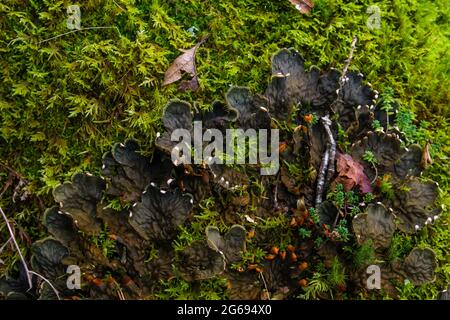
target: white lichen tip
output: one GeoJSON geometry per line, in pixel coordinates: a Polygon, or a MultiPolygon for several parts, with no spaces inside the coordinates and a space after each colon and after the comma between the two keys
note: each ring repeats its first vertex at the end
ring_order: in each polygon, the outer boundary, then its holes
{"type": "Polygon", "coordinates": [[[263,107],[260,107],[261,110],[265,112],[268,112],[267,108],[263,107]]]}
{"type": "Polygon", "coordinates": [[[193,204],[193,198],[191,198],[190,201],[191,204],[193,204]]]}
{"type": "Polygon", "coordinates": [[[415,230],[418,230],[420,228],[419,225],[415,225],[415,230]]]}
{"type": "Polygon", "coordinates": [[[106,166],[104,163],[102,166],[102,170],[103,170],[107,167],[106,166]]]}
{"type": "Polygon", "coordinates": [[[123,147],[122,148],[126,146],[122,143],[118,144],[121,146],[119,147],[123,147]]]}
{"type": "Polygon", "coordinates": [[[131,218],[133,215],[132,211],[129,211],[129,217],[131,218]]]}
{"type": "Polygon", "coordinates": [[[156,138],[159,138],[161,136],[160,132],[157,132],[156,134],[156,138]]]}
{"type": "Polygon", "coordinates": [[[167,180],[167,185],[169,185],[175,180],[171,178],[167,180]]]}
{"type": "Polygon", "coordinates": [[[435,220],[436,220],[440,217],[437,215],[436,215],[432,218],[435,220]]]}
{"type": "Polygon", "coordinates": [[[164,190],[160,190],[161,195],[162,194],[166,194],[166,191],[164,190]]]}
{"type": "Polygon", "coordinates": [[[156,184],[153,182],[152,182],[149,184],[153,187],[156,187],[156,184]]]}
{"type": "Polygon", "coordinates": [[[137,205],[137,203],[135,203],[134,202],[133,207],[136,207],[137,205]]]}
{"type": "Polygon", "coordinates": [[[221,177],[219,181],[221,183],[223,183],[225,181],[224,177],[221,177]]]}
{"type": "Polygon", "coordinates": [[[246,215],[243,217],[245,217],[247,221],[251,223],[255,223],[255,220],[250,217],[251,216],[246,215]]]}

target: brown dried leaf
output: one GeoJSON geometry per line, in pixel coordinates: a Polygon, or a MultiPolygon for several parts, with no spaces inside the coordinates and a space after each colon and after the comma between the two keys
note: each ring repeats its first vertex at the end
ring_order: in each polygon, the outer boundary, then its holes
{"type": "Polygon", "coordinates": [[[371,185],[370,181],[364,172],[364,167],[359,163],[354,160],[351,156],[347,154],[343,154],[338,152],[336,155],[338,177],[336,178],[334,183],[339,183],[343,185],[345,191],[350,191],[353,187],[358,186],[363,193],[373,192],[372,191],[371,185]]]}
{"type": "Polygon", "coordinates": [[[310,0],[289,0],[290,3],[293,4],[298,11],[303,14],[309,14],[314,6],[314,3],[310,0]]]}
{"type": "Polygon", "coordinates": [[[198,77],[196,74],[192,79],[188,80],[183,80],[180,84],[178,88],[181,92],[188,91],[186,90],[196,91],[199,87],[199,82],[198,77]]]}
{"type": "Polygon", "coordinates": [[[179,89],[183,91],[190,89],[194,91],[198,89],[198,79],[196,70],[195,59],[195,55],[197,50],[202,43],[206,40],[207,36],[206,36],[193,47],[189,49],[180,49],[180,51],[184,53],[176,58],[166,71],[163,86],[173,83],[181,79],[184,73],[189,74],[193,79],[184,81],[180,84],[179,89]]]}

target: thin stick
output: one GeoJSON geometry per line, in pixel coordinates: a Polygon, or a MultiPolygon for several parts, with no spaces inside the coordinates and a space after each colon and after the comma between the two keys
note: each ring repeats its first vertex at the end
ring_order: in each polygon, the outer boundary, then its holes
{"type": "Polygon", "coordinates": [[[357,38],[358,37],[354,36],[351,45],[351,47],[348,59],[345,62],[341,78],[340,77],[340,82],[342,82],[348,70],[350,64],[353,58],[353,54],[356,48],[357,38]]]}
{"type": "Polygon", "coordinates": [[[19,173],[7,165],[0,162],[0,167],[2,167],[6,170],[13,174],[15,176],[22,180],[25,180],[23,176],[19,173]]]}
{"type": "Polygon", "coordinates": [[[29,291],[32,287],[32,281],[30,275],[30,271],[23,256],[19,246],[14,236],[14,234],[10,225],[8,221],[8,219],[1,207],[0,208],[0,212],[5,222],[9,232],[12,241],[18,253],[22,263],[27,276],[27,280],[29,287],[29,291]]]}
{"type": "Polygon", "coordinates": [[[9,188],[12,184],[12,181],[14,176],[11,172],[8,176],[8,178],[0,193],[0,199],[2,198],[4,194],[9,188]]]}
{"type": "Polygon", "coordinates": [[[114,4],[118,7],[123,11],[125,11],[125,9],[124,9],[114,0],[112,0],[114,4]]]}
{"type": "Polygon", "coordinates": [[[373,169],[374,167],[375,172],[375,176],[371,182],[371,184],[375,183],[376,179],[377,181],[378,176],[378,172],[377,168],[375,164],[372,164],[373,169]]]}
{"type": "Polygon", "coordinates": [[[90,27],[82,28],[74,30],[61,34],[58,35],[48,39],[43,40],[38,43],[39,44],[53,40],[69,34],[74,33],[80,31],[90,30],[97,29],[116,29],[120,36],[120,32],[117,27],[109,27],[101,26],[99,27],[90,27]]]}
{"type": "Polygon", "coordinates": [[[29,273],[37,276],[43,280],[52,288],[56,295],[59,301],[60,299],[61,301],[61,299],[57,290],[51,283],[50,281],[41,275],[36,272],[32,271],[29,271],[29,273]]]}
{"type": "Polygon", "coordinates": [[[120,285],[117,290],[117,295],[118,293],[119,300],[126,300],[122,290],[120,287],[120,285]]]}
{"type": "Polygon", "coordinates": [[[278,199],[277,201],[278,195],[278,185],[280,177],[280,171],[277,175],[276,182],[275,182],[274,199],[274,205],[275,209],[278,209],[279,208],[278,199]]]}
{"type": "Polygon", "coordinates": [[[11,240],[11,236],[2,246],[1,248],[0,246],[0,254],[2,252],[7,245],[11,240]]]}
{"type": "Polygon", "coordinates": [[[317,210],[319,206],[322,202],[322,197],[325,180],[326,171],[328,167],[330,152],[330,145],[328,144],[322,160],[321,165],[319,171],[319,175],[317,179],[316,197],[315,206],[317,210]]]}
{"type": "Polygon", "coordinates": [[[270,295],[270,293],[268,289],[267,282],[266,284],[265,278],[263,274],[263,272],[262,270],[259,274],[262,280],[266,291],[267,291],[268,299],[269,300],[271,300],[270,295]]]}
{"type": "MultiPolygon", "coordinates": [[[[321,121],[326,131],[328,138],[328,143],[327,148],[322,161],[317,182],[316,194],[316,198],[315,205],[317,209],[322,202],[323,192],[325,187],[333,176],[335,172],[335,166],[334,166],[336,151],[336,143],[330,128],[331,122],[328,115],[327,115],[323,117],[322,116],[321,121]]],[[[341,102],[342,89],[344,84],[346,80],[346,75],[351,62],[353,58],[353,54],[356,48],[357,38],[358,37],[354,36],[351,45],[349,56],[346,60],[344,66],[341,77],[339,79],[339,87],[337,91],[337,97],[329,107],[334,111],[334,106],[339,102],[341,102]]]]}
{"type": "Polygon", "coordinates": [[[330,128],[331,124],[332,124],[330,118],[329,120],[329,115],[327,115],[323,117],[322,116],[321,121],[326,131],[330,145],[329,160],[325,184],[328,185],[335,173],[335,165],[336,147],[336,143],[330,128]]]}
{"type": "Polygon", "coordinates": [[[335,100],[331,103],[330,107],[334,112],[334,106],[339,102],[341,102],[341,97],[343,90],[343,86],[346,80],[346,75],[351,62],[353,58],[353,54],[356,48],[357,37],[355,36],[354,35],[351,45],[349,56],[345,61],[344,67],[342,71],[342,73],[339,79],[339,87],[337,91],[337,96],[335,100]]]}
{"type": "Polygon", "coordinates": [[[331,229],[333,231],[336,226],[338,220],[339,214],[340,216],[340,212],[338,209],[338,211],[335,218],[334,222],[331,229]]]}

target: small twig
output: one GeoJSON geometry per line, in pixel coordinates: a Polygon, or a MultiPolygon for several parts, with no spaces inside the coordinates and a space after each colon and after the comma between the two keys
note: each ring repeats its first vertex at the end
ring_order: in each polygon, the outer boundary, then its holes
{"type": "Polygon", "coordinates": [[[112,0],[114,4],[122,10],[123,11],[127,11],[121,7],[115,0],[112,0]]]}
{"type": "Polygon", "coordinates": [[[8,171],[21,180],[27,181],[26,180],[20,173],[19,173],[7,165],[0,162],[0,167],[1,167],[8,171]]]}
{"type": "Polygon", "coordinates": [[[119,299],[120,300],[126,300],[122,290],[120,287],[118,287],[117,292],[119,299]]]}
{"type": "Polygon", "coordinates": [[[51,283],[50,281],[38,273],[33,271],[28,271],[30,274],[35,275],[40,278],[48,284],[52,289],[55,293],[58,299],[58,300],[62,300],[61,299],[57,290],[51,283]]]}
{"type": "Polygon", "coordinates": [[[101,26],[99,27],[90,27],[82,28],[74,30],[61,34],[58,35],[48,39],[43,40],[37,43],[39,44],[53,40],[69,34],[74,33],[79,31],[83,31],[97,29],[116,29],[120,36],[120,32],[118,28],[114,26],[112,27],[101,26]]]}
{"type": "Polygon", "coordinates": [[[325,181],[326,171],[328,167],[329,160],[330,154],[330,146],[331,145],[327,144],[327,148],[324,154],[319,171],[319,174],[317,180],[316,197],[315,206],[317,210],[319,206],[322,202],[322,198],[325,181]]]}
{"type": "Polygon", "coordinates": [[[333,231],[336,226],[338,219],[340,215],[340,211],[338,209],[338,211],[335,218],[334,222],[331,229],[333,231]]]}
{"type": "Polygon", "coordinates": [[[276,179],[275,183],[274,196],[274,208],[277,209],[279,208],[278,199],[277,201],[278,195],[278,185],[280,177],[280,173],[278,173],[276,179]]]}
{"type": "MultiPolygon", "coordinates": [[[[34,271],[30,270],[28,267],[24,257],[17,242],[15,238],[14,233],[10,225],[7,217],[1,207],[0,208],[0,212],[5,222],[10,235],[10,239],[6,242],[12,241],[14,245],[14,246],[18,253],[24,269],[26,274],[27,280],[29,286],[28,291],[32,289],[33,285],[32,284],[32,280],[30,275],[35,275],[45,281],[53,290],[58,298],[58,300],[61,300],[58,292],[48,279],[34,271]]],[[[1,249],[0,251],[3,250],[3,245],[1,249]]]]}
{"type": "Polygon", "coordinates": [[[27,280],[29,287],[29,291],[32,287],[32,281],[30,275],[30,271],[23,256],[19,246],[14,236],[14,234],[7,217],[3,211],[1,207],[0,208],[0,212],[5,222],[10,235],[10,239],[12,240],[15,247],[18,253],[22,263],[27,276],[27,280]]]}
{"type": "Polygon", "coordinates": [[[1,253],[11,240],[11,236],[2,246],[1,248],[0,246],[0,253],[1,253]]]}
{"type": "Polygon", "coordinates": [[[210,34],[211,33],[208,33],[204,35],[197,44],[198,47],[201,45],[209,38],[210,34]]]}
{"type": "Polygon", "coordinates": [[[375,171],[375,176],[371,182],[372,185],[377,179],[378,177],[378,172],[377,168],[375,164],[372,164],[373,167],[375,171]]]}
{"type": "Polygon", "coordinates": [[[266,291],[267,291],[268,299],[269,300],[271,300],[270,295],[270,293],[268,289],[267,282],[266,284],[265,278],[263,274],[263,272],[262,270],[259,274],[262,280],[266,291]]]}
{"type": "Polygon", "coordinates": [[[353,54],[356,48],[357,38],[355,35],[352,40],[351,47],[348,59],[345,62],[341,78],[340,77],[340,82],[343,82],[343,80],[345,77],[348,70],[350,64],[353,58],[353,54]]]}
{"type": "Polygon", "coordinates": [[[0,193],[0,200],[3,197],[4,193],[8,190],[11,185],[12,187],[13,178],[14,176],[11,172],[8,176],[8,178],[0,193]]]}
{"type": "Polygon", "coordinates": [[[342,91],[345,81],[346,83],[346,75],[351,62],[353,58],[353,54],[356,48],[357,37],[355,36],[354,35],[352,42],[350,50],[349,57],[345,60],[344,69],[343,67],[342,73],[339,79],[339,87],[337,90],[337,95],[335,100],[331,103],[330,107],[334,112],[334,107],[336,103],[341,102],[341,98],[343,90],[342,91]]]}
{"type": "Polygon", "coordinates": [[[332,123],[329,117],[329,115],[327,115],[323,117],[322,116],[321,121],[327,134],[330,146],[329,157],[329,162],[327,171],[326,180],[325,184],[328,185],[335,173],[335,165],[336,147],[336,143],[332,133],[330,127],[332,123]]]}
{"type": "MultiPolygon", "coordinates": [[[[335,164],[334,166],[336,151],[336,142],[330,129],[331,121],[328,114],[320,119],[327,133],[328,139],[327,148],[324,154],[321,164],[317,182],[315,207],[317,208],[322,202],[323,193],[326,186],[334,175],[335,171],[335,164]]],[[[341,102],[342,90],[343,86],[346,81],[346,75],[351,62],[353,58],[353,54],[356,48],[357,38],[355,35],[352,41],[349,56],[345,61],[344,67],[342,71],[342,74],[339,79],[339,86],[336,98],[330,105],[331,110],[335,111],[333,107],[334,107],[336,103],[341,102]]]]}

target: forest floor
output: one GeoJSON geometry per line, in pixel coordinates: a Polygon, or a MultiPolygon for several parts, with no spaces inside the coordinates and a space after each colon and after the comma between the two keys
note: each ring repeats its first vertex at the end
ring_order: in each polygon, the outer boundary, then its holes
{"type": "MultiPolygon", "coordinates": [[[[289,1],[245,0],[210,1],[194,0],[163,1],[105,0],[81,0],[81,27],[109,27],[104,29],[83,29],[67,34],[67,1],[7,0],[0,3],[0,206],[15,222],[25,255],[29,255],[29,244],[47,234],[41,222],[44,210],[54,204],[52,190],[77,172],[85,170],[98,175],[103,154],[115,143],[130,138],[138,140],[143,149],[152,145],[161,129],[161,113],[168,101],[175,98],[194,103],[201,109],[207,109],[214,100],[224,101],[224,96],[231,85],[245,86],[262,93],[270,78],[270,57],[281,48],[296,48],[309,66],[315,65],[324,70],[335,68],[342,70],[350,50],[352,38],[356,36],[358,40],[349,70],[361,72],[374,89],[389,95],[399,106],[401,116],[396,124],[406,133],[409,140],[422,146],[430,141],[430,154],[433,162],[422,175],[439,183],[440,189],[439,205],[443,207],[442,218],[413,235],[398,234],[395,241],[400,256],[414,247],[431,247],[436,253],[438,264],[435,282],[418,287],[406,283],[399,288],[401,299],[434,299],[450,282],[450,147],[449,68],[450,64],[449,17],[450,9],[446,0],[333,1],[317,0],[310,14],[301,14],[289,1]],[[196,58],[200,87],[196,92],[180,92],[175,84],[162,86],[165,72],[181,50],[191,48],[207,33],[209,38],[199,47],[196,58]],[[368,13],[367,8],[373,5],[377,7],[368,13]]],[[[183,298],[226,299],[224,283],[221,279],[203,283],[201,290],[194,293],[189,283],[182,280],[162,282],[157,298],[166,299],[183,298]]],[[[20,258],[13,251],[4,250],[0,255],[0,274],[14,271],[20,258]]],[[[0,224],[0,246],[9,239],[5,224],[0,224]]]]}

